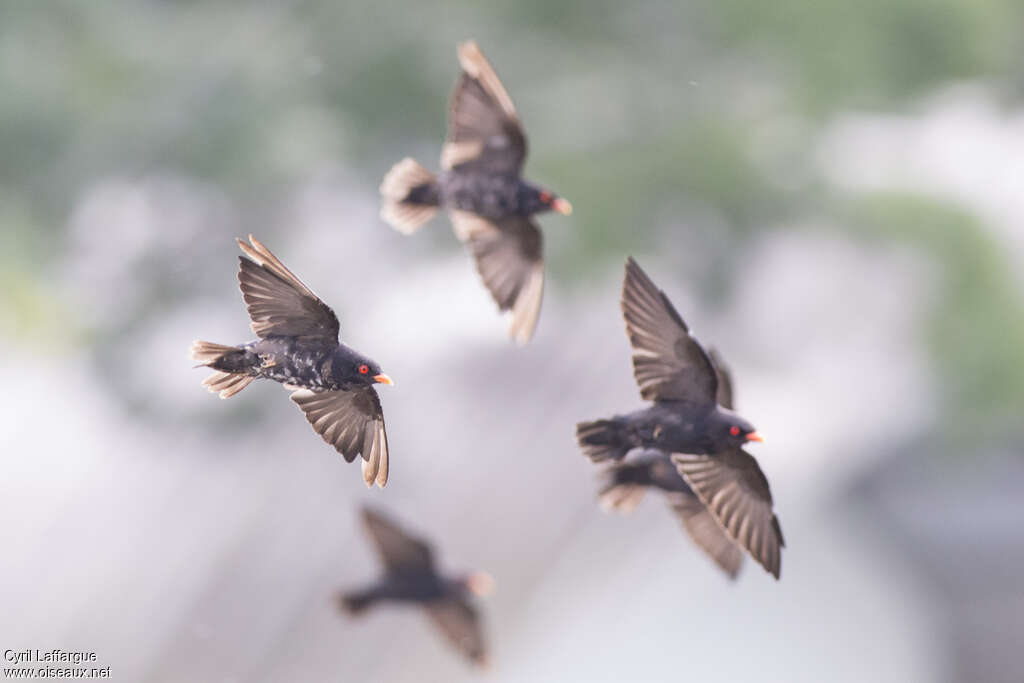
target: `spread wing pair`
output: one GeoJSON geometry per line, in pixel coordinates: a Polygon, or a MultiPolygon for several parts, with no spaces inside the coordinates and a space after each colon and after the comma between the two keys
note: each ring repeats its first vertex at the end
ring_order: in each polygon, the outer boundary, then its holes
{"type": "Polygon", "coordinates": [[[400,231],[410,235],[431,218],[440,205],[449,208],[454,231],[474,258],[478,272],[500,310],[510,315],[509,335],[523,345],[533,336],[541,305],[544,281],[541,231],[530,215],[539,211],[554,210],[564,213],[572,212],[569,202],[525,183],[520,177],[527,152],[527,142],[515,105],[475,41],[459,44],[457,52],[462,71],[450,98],[446,140],[441,152],[441,165],[445,172],[439,179],[410,157],[395,165],[382,181],[382,217],[400,231]]]}
{"type": "MultiPolygon", "coordinates": [[[[460,172],[512,175],[519,176],[527,153],[527,141],[513,102],[491,66],[475,42],[469,41],[458,46],[458,58],[463,71],[452,94],[448,119],[448,133],[441,158],[443,168],[460,172]]],[[[455,233],[467,246],[474,257],[479,274],[501,311],[510,312],[510,336],[523,345],[532,337],[540,311],[544,280],[542,252],[542,235],[536,223],[529,216],[513,215],[491,221],[471,212],[453,211],[452,218],[455,233]]]]}
{"type": "MultiPolygon", "coordinates": [[[[253,330],[262,339],[286,338],[333,351],[339,346],[340,323],[333,310],[283,264],[270,250],[250,235],[250,245],[238,240],[239,246],[248,258],[241,257],[238,278],[253,330]]],[[[286,384],[295,390],[290,397],[300,408],[315,431],[349,462],[361,455],[363,476],[368,485],[385,486],[388,476],[388,445],[382,408],[378,395],[372,386],[358,386],[350,389],[317,391],[286,384]]]]}
{"type": "MultiPolygon", "coordinates": [[[[406,581],[432,580],[439,579],[431,547],[427,542],[408,533],[386,517],[368,508],[363,509],[363,522],[377,550],[380,560],[388,575],[404,577],[406,581]]],[[[461,592],[449,589],[442,596],[423,601],[422,605],[430,618],[441,631],[449,642],[473,662],[483,664],[486,660],[486,649],[480,615],[477,610],[461,592]]]]}
{"type": "MultiPolygon", "coordinates": [[[[622,297],[622,308],[633,353],[634,374],[644,399],[656,401],[679,401],[712,406],[720,402],[720,394],[731,404],[731,386],[721,386],[711,357],[691,334],[688,327],[663,292],[659,290],[634,260],[628,258],[622,297]]],[[[773,511],[773,501],[768,483],[755,459],[740,447],[709,454],[674,453],[671,457],[681,475],[729,538],[743,547],[769,572],[778,578],[781,564],[780,550],[784,542],[778,521],[773,511]]]]}

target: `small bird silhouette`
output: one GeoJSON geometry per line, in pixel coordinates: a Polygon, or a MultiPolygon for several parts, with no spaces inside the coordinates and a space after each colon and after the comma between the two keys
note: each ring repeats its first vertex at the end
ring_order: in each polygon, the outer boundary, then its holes
{"type": "Polygon", "coordinates": [[[621,416],[577,424],[577,439],[583,452],[595,462],[620,461],[634,448],[656,449],[670,455],[680,475],[730,538],[747,550],[765,569],[778,579],[784,540],[773,506],[769,485],[755,459],[742,449],[744,443],[763,440],[751,424],[719,402],[719,381],[711,357],[697,341],[665,295],[631,257],[626,264],[622,298],[622,309],[633,353],[634,374],[643,398],[653,402],[653,406],[621,416]]]}
{"type": "Polygon", "coordinates": [[[451,578],[440,575],[435,566],[432,549],[426,542],[407,533],[379,512],[365,507],[362,512],[364,525],[378,552],[384,571],[380,579],[371,585],[361,589],[343,592],[339,597],[340,607],[350,614],[360,614],[379,602],[396,602],[421,606],[452,645],[471,661],[479,665],[487,665],[487,652],[484,640],[480,615],[470,599],[470,594],[480,596],[488,594],[493,588],[493,581],[489,575],[479,572],[451,578]]]}
{"type": "Polygon", "coordinates": [[[458,45],[458,59],[463,70],[452,95],[449,109],[447,138],[441,154],[442,174],[438,177],[409,157],[399,162],[388,172],[379,188],[383,197],[381,218],[406,235],[415,232],[442,207],[449,209],[455,234],[465,244],[475,260],[479,274],[501,311],[511,313],[509,333],[520,345],[531,339],[539,314],[543,291],[542,233],[530,216],[551,209],[567,215],[573,210],[569,202],[520,178],[528,147],[516,109],[495,72],[473,40],[458,45]]]}
{"type": "Polygon", "coordinates": [[[251,328],[260,339],[235,347],[199,340],[192,344],[191,356],[198,364],[216,370],[202,384],[225,399],[237,394],[256,378],[272,379],[292,390],[291,398],[302,410],[317,433],[349,462],[361,455],[363,476],[368,486],[385,486],[388,476],[388,447],[382,408],[373,384],[394,384],[374,361],[339,342],[340,325],[335,313],[262,244],[250,235],[250,244],[237,240],[245,256],[240,256],[239,284],[251,321],[251,328]]]}

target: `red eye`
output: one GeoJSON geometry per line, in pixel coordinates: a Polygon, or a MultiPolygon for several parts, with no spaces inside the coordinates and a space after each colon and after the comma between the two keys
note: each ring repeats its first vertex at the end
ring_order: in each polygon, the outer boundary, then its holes
{"type": "Polygon", "coordinates": [[[540,200],[544,203],[550,203],[552,198],[550,192],[545,191],[541,191],[539,197],[540,195],[540,200]]]}
{"type": "Polygon", "coordinates": [[[736,436],[740,435],[740,428],[737,426],[732,426],[729,431],[731,435],[736,436]]]}
{"type": "Polygon", "coordinates": [[[362,374],[366,375],[369,371],[369,367],[366,364],[359,366],[358,371],[362,374]]]}

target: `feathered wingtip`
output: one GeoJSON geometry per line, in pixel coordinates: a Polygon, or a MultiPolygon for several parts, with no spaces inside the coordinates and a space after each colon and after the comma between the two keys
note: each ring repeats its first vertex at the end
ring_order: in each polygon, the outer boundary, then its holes
{"type": "Polygon", "coordinates": [[[518,294],[516,300],[508,314],[508,334],[519,346],[524,346],[532,339],[538,320],[543,296],[544,282],[543,265],[537,264],[532,270],[526,282],[518,294]]]}
{"type": "Polygon", "coordinates": [[[372,455],[370,460],[361,460],[361,472],[367,487],[372,487],[376,484],[378,487],[382,488],[387,484],[389,465],[386,441],[383,448],[379,449],[372,455]]]}
{"type": "Polygon", "coordinates": [[[484,88],[491,94],[508,117],[514,120],[518,120],[518,115],[512,101],[493,68],[484,55],[475,40],[468,40],[459,44],[457,48],[457,54],[460,65],[466,74],[479,81],[484,88]]]}

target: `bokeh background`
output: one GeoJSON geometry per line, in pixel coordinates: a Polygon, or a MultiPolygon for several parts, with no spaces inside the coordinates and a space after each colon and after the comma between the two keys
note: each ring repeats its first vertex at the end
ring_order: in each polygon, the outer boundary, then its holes
{"type": "Polygon", "coordinates": [[[1024,410],[1024,6],[1016,0],[557,1],[139,2],[0,2],[0,588],[0,648],[91,649],[118,681],[671,681],[1024,681],[1024,459],[1020,448],[1024,410]],[[594,504],[600,474],[574,447],[573,424],[639,406],[617,302],[625,254],[636,256],[704,341],[718,348],[734,369],[739,407],[768,439],[755,451],[772,485],[788,544],[778,584],[751,562],[733,584],[694,548],[656,495],[628,518],[606,515],[594,504]],[[516,101],[532,142],[526,175],[573,200],[573,216],[543,216],[549,281],[538,333],[528,348],[516,349],[443,217],[409,239],[379,221],[376,186],[391,164],[408,153],[436,168],[458,40],[477,38],[516,101]],[[236,237],[252,232],[272,248],[338,312],[345,340],[377,359],[398,385],[381,389],[392,449],[392,477],[385,491],[367,491],[359,475],[316,437],[280,387],[264,382],[223,403],[204,391],[186,353],[194,337],[236,343],[250,337],[235,279],[236,237]],[[357,622],[336,613],[333,594],[374,576],[377,562],[356,521],[360,504],[371,503],[436,541],[446,569],[487,568],[499,587],[485,603],[494,667],[472,672],[414,612],[384,608],[357,622]]]}

